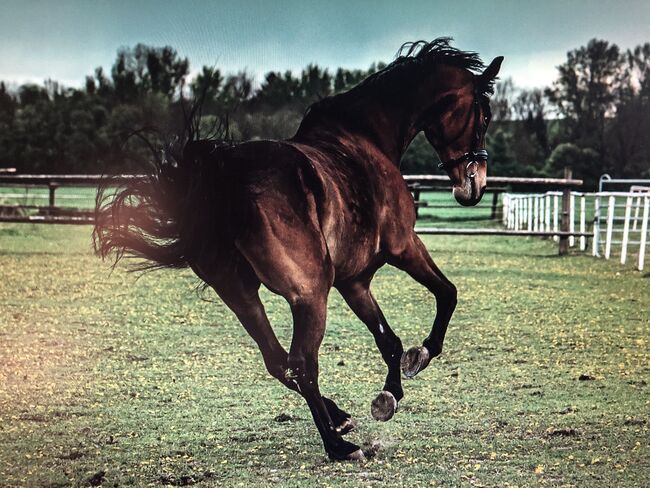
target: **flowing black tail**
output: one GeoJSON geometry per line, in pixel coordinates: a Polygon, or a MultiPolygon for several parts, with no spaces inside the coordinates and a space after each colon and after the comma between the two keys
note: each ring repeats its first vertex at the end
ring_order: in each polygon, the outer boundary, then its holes
{"type": "Polygon", "coordinates": [[[116,263],[125,255],[143,258],[148,262],[139,262],[134,266],[136,270],[185,267],[216,237],[205,230],[213,227],[221,198],[218,193],[223,187],[219,180],[223,161],[220,154],[222,148],[229,145],[218,139],[199,140],[198,126],[200,115],[195,107],[187,120],[181,149],[159,152],[149,145],[154,157],[143,175],[128,177],[107,177],[99,188],[96,199],[93,241],[95,252],[103,258],[114,253],[116,263]]]}
{"type": "Polygon", "coordinates": [[[99,190],[96,198],[95,223],[93,234],[93,242],[96,253],[105,258],[115,251],[115,263],[126,254],[147,259],[148,263],[136,265],[136,269],[148,269],[164,267],[178,268],[187,266],[188,242],[184,240],[182,226],[184,210],[188,203],[187,170],[169,165],[157,164],[153,173],[127,179],[107,178],[99,190]]]}

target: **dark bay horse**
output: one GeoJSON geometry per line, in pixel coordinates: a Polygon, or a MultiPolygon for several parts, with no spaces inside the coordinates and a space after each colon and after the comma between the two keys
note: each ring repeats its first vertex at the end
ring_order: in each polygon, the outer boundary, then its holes
{"type": "Polygon", "coordinates": [[[415,232],[414,201],[399,171],[400,159],[414,137],[422,131],[438,154],[452,182],[455,199],[462,205],[477,205],[486,189],[487,154],[483,143],[490,116],[488,99],[503,58],[496,58],[485,68],[477,54],[454,49],[446,38],[406,44],[394,62],[345,93],[312,104],[294,137],[283,141],[251,141],[233,145],[190,137],[177,161],[156,161],[156,168],[148,177],[130,182],[108,197],[98,196],[94,239],[96,251],[104,257],[116,250],[118,259],[125,252],[148,259],[146,267],[190,267],[231,309],[260,348],[268,373],[305,398],[330,459],[364,459],[362,449],[341,437],[356,425],[349,415],[320,393],[318,381],[318,351],[325,332],[327,300],[333,286],[372,333],[389,371],[382,391],[372,404],[371,412],[378,421],[391,419],[403,395],[400,370],[409,378],[425,368],[442,350],[445,333],[456,304],[456,288],[437,267],[415,232]],[[369,288],[375,272],[387,262],[404,271],[435,295],[437,308],[432,330],[423,343],[404,352],[401,341],[391,329],[369,288]],[[261,284],[288,300],[293,319],[293,336],[288,353],[277,340],[258,294],[261,284]]]}

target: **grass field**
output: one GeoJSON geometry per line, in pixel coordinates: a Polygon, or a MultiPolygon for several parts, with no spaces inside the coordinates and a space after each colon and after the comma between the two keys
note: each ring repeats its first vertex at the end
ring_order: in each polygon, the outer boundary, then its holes
{"type": "MultiPolygon", "coordinates": [[[[576,255],[558,259],[555,243],[525,238],[426,237],[425,242],[438,264],[459,287],[459,305],[448,332],[445,353],[414,380],[405,381],[405,397],[393,421],[377,424],[370,418],[370,403],[383,383],[384,367],[371,337],[334,290],[331,294],[326,338],[321,351],[321,389],[361,421],[358,430],[348,436],[356,443],[380,443],[378,456],[362,464],[328,462],[305,403],[266,374],[258,351],[229,311],[208,292],[196,292],[197,281],[187,270],[150,273],[138,278],[120,266],[114,271],[91,254],[89,227],[0,224],[0,486],[125,486],[129,485],[276,486],[647,486],[650,468],[648,383],[650,376],[648,340],[650,300],[650,278],[626,266],[576,255]]],[[[375,279],[373,289],[389,321],[407,347],[421,342],[430,326],[436,302],[425,290],[398,271],[386,267],[375,279]]],[[[265,291],[267,311],[283,344],[292,335],[288,308],[282,300],[265,291]]]]}

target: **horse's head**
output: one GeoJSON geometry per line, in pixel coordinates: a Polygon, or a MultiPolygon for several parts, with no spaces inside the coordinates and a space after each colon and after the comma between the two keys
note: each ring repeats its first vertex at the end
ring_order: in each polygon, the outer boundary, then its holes
{"type": "Polygon", "coordinates": [[[425,135],[436,151],[441,161],[439,166],[447,172],[453,183],[453,195],[460,204],[466,206],[476,205],[481,199],[487,184],[487,161],[488,155],[485,149],[485,135],[491,116],[488,94],[500,67],[503,57],[496,57],[481,74],[476,75],[467,70],[450,66],[442,71],[436,82],[437,93],[432,106],[427,112],[433,115],[424,127],[425,135]]]}

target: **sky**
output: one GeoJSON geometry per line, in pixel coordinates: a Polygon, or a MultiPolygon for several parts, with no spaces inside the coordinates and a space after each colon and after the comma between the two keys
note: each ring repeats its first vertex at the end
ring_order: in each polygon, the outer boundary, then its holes
{"type": "Polygon", "coordinates": [[[245,69],[259,82],[269,70],[298,72],[310,62],[326,67],[366,68],[374,61],[391,62],[401,43],[451,35],[457,48],[479,52],[486,63],[499,54],[505,56],[500,77],[511,77],[516,85],[529,88],[547,86],[556,78],[557,66],[565,60],[567,51],[580,47],[595,37],[629,48],[650,41],[650,0],[526,0],[388,1],[324,0],[210,1],[194,0],[174,1],[130,0],[0,0],[0,79],[14,86],[27,82],[41,83],[48,78],[79,88],[98,65],[110,70],[118,48],[143,43],[156,46],[171,45],[184,57],[189,57],[192,72],[198,72],[202,65],[215,65],[226,73],[245,69]]]}

